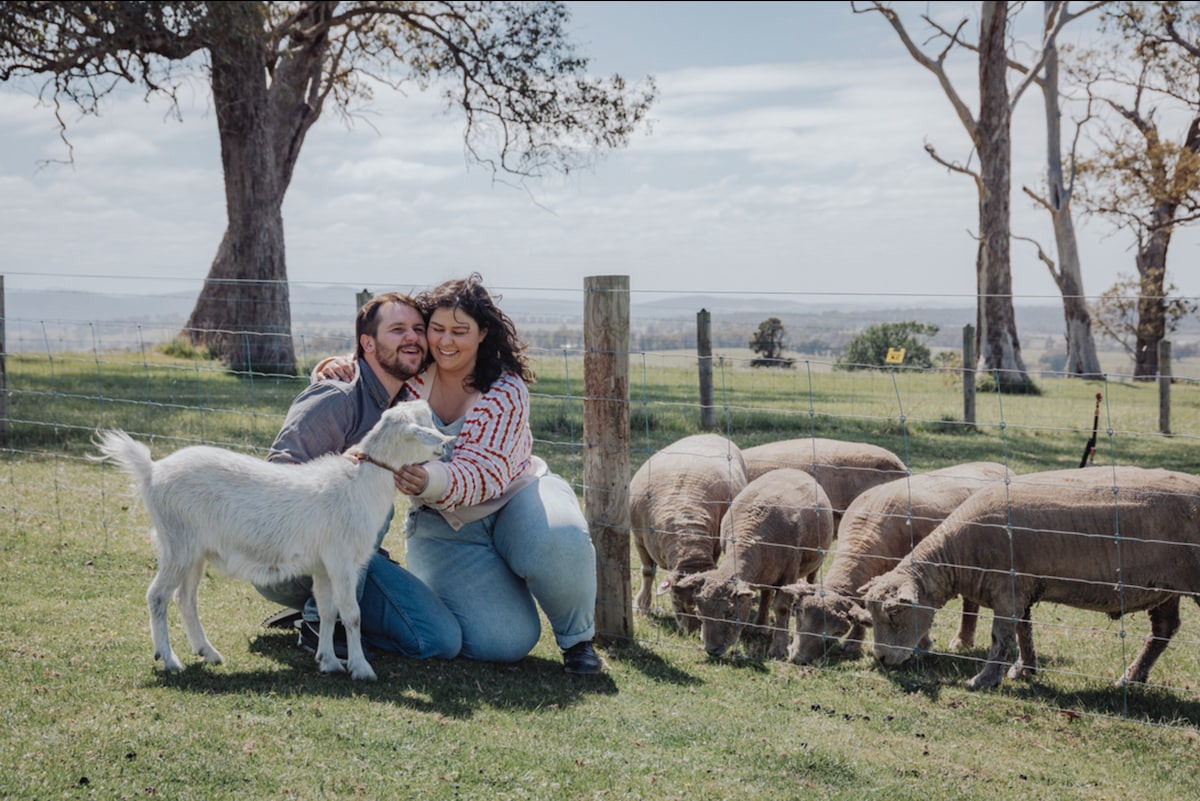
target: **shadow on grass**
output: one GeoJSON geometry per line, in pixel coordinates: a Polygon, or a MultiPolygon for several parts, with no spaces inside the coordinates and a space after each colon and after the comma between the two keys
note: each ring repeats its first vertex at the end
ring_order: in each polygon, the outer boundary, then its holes
{"type": "MultiPolygon", "coordinates": [[[[1070,658],[1039,657],[1039,671],[1031,677],[1020,679],[1003,678],[999,687],[975,690],[980,693],[1001,693],[1012,697],[1036,702],[1069,715],[1078,714],[1119,718],[1160,725],[1200,727],[1200,701],[1183,697],[1162,685],[1118,684],[1115,679],[1091,678],[1086,680],[1092,685],[1065,691],[1060,683],[1066,678],[1054,675],[1072,662],[1070,658]]],[[[958,654],[928,653],[895,668],[876,667],[892,684],[907,694],[920,694],[935,701],[944,688],[965,687],[966,682],[980,671],[986,661],[987,651],[980,648],[958,654]]]]}
{"type": "Polygon", "coordinates": [[[363,699],[392,703],[418,711],[463,719],[470,718],[480,708],[501,708],[527,711],[570,706],[588,696],[616,694],[618,688],[610,675],[578,676],[564,673],[561,661],[531,656],[513,665],[466,660],[412,659],[390,654],[375,654],[371,661],[379,680],[375,682],[353,681],[347,674],[325,675],[318,672],[314,658],[296,647],[294,633],[282,632],[258,634],[250,643],[250,651],[277,662],[279,668],[244,671],[230,670],[228,664],[213,668],[196,661],[177,674],[156,673],[152,681],[163,687],[209,694],[265,693],[363,699]]]}

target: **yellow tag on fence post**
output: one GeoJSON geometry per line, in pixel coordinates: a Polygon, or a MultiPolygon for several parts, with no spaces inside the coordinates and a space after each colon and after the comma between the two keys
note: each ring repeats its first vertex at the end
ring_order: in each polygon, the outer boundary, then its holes
{"type": "Polygon", "coordinates": [[[905,355],[906,349],[902,348],[893,348],[889,347],[885,360],[885,364],[902,364],[905,355]]]}

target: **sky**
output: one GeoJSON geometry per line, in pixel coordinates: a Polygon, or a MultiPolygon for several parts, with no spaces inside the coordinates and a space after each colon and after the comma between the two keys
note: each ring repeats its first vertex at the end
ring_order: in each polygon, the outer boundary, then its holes
{"type": "MultiPolygon", "coordinates": [[[[660,90],[649,128],[587,169],[516,186],[465,160],[460,119],[431,94],[381,92],[352,125],[328,110],[307,137],[284,207],[288,273],[294,283],[408,290],[478,270],[488,285],[510,294],[579,293],[589,275],[628,275],[635,299],[677,293],[763,295],[800,302],[974,305],[977,203],[973,182],[936,164],[924,151],[927,142],[947,159],[969,160],[969,139],[934,76],[916,63],[880,14],[853,14],[850,2],[571,2],[573,35],[595,72],[635,81],[652,74],[660,90]]],[[[8,288],[67,289],[124,293],[199,291],[225,227],[225,207],[215,120],[202,82],[183,98],[182,121],[169,116],[166,103],[129,91],[105,104],[99,117],[67,116],[74,160],[69,165],[53,114],[27,86],[0,85],[0,270],[8,288]]],[[[1018,190],[1043,179],[1044,141],[1040,95],[1028,94],[1018,107],[1014,123],[1013,232],[1053,247],[1049,217],[1018,190]]],[[[1077,219],[1086,294],[1095,296],[1135,268],[1132,238],[1103,220],[1077,219]]],[[[1058,292],[1031,244],[1013,241],[1012,273],[1016,303],[1054,303],[1058,292]]],[[[1167,277],[1185,295],[1200,296],[1200,271],[1192,266],[1200,238],[1185,230],[1173,242],[1167,277]]],[[[927,9],[950,22],[974,13],[978,3],[902,3],[902,15],[918,42],[925,40],[917,15],[927,9]]],[[[972,62],[950,63],[955,88],[974,104],[976,78],[972,62]]]]}

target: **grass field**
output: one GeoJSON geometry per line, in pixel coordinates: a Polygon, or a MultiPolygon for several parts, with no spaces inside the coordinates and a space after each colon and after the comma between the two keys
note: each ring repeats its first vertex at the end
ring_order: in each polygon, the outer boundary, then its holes
{"type": "MultiPolygon", "coordinates": [[[[290,635],[257,625],[274,607],[246,586],[211,574],[201,589],[202,614],[228,663],[165,676],[153,664],[143,595],[156,567],[143,512],[117,474],[85,460],[93,429],[118,425],[149,441],[158,456],[200,440],[262,454],[302,382],[294,378],[230,377],[209,363],[148,353],[8,358],[8,441],[0,466],[0,685],[0,798],[322,799],[326,798],[497,799],[975,799],[1017,794],[1058,799],[1150,799],[1198,797],[1200,782],[1193,767],[1200,747],[1200,609],[1186,603],[1182,628],[1145,686],[1113,687],[1148,629],[1144,613],[1118,620],[1044,603],[1033,610],[1042,671],[1033,679],[978,693],[963,688],[986,652],[986,635],[966,654],[935,653],[900,670],[882,670],[867,657],[807,668],[741,654],[708,660],[694,639],[678,634],[666,609],[636,619],[634,640],[604,643],[610,671],[599,679],[566,676],[548,630],[532,655],[516,666],[377,657],[375,685],[322,676],[290,635]]],[[[1103,394],[1096,464],[1126,463],[1199,472],[1200,386],[1188,380],[1171,387],[1171,437],[1159,434],[1159,398],[1156,384],[1040,379],[1041,396],[978,396],[976,426],[965,426],[959,376],[908,371],[842,373],[807,361],[788,371],[751,370],[730,359],[714,375],[718,428],[742,447],[782,438],[814,436],[870,441],[895,451],[917,472],[972,460],[1002,461],[1018,472],[1077,466],[1091,429],[1096,392],[1103,394]]],[[[639,355],[631,364],[632,466],[663,444],[699,430],[694,355],[639,355]]],[[[543,353],[533,402],[536,450],[578,487],[582,487],[582,359],[543,353]]],[[[945,645],[957,621],[954,603],[936,616],[935,645],[945,645]]],[[[387,544],[402,553],[402,537],[394,530],[387,544]]]]}

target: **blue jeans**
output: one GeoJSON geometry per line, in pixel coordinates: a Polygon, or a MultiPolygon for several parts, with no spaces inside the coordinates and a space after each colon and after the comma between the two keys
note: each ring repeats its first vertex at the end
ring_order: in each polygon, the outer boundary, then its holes
{"type": "Polygon", "coordinates": [[[458,620],[462,631],[462,655],[472,659],[497,662],[517,662],[535,647],[541,632],[538,604],[549,620],[558,646],[563,649],[593,639],[596,596],[596,556],[580,506],[571,485],[557,475],[547,475],[519,492],[497,512],[455,531],[436,510],[411,506],[407,520],[406,566],[438,595],[458,620]]]}
{"type": "MultiPolygon", "coordinates": [[[[363,643],[372,648],[414,658],[452,658],[458,655],[462,644],[462,633],[456,618],[434,593],[414,575],[390,559],[385,551],[377,550],[360,579],[357,590],[361,616],[363,643]]],[[[301,577],[289,581],[267,586],[254,585],[263,597],[285,606],[303,610],[305,620],[319,622],[310,577],[301,577]]],[[[392,517],[390,513],[375,543],[378,550],[387,533],[392,517]]]]}

